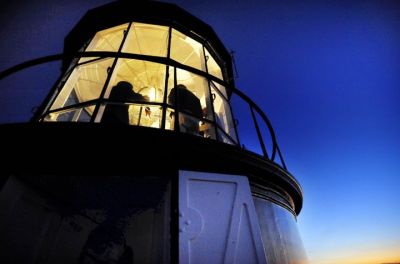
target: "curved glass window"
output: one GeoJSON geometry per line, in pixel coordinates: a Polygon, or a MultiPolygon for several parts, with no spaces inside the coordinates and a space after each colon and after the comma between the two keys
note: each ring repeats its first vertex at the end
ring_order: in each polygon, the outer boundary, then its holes
{"type": "Polygon", "coordinates": [[[91,100],[98,99],[105,83],[108,73],[108,68],[111,66],[114,59],[97,59],[93,61],[90,60],[75,67],[65,83],[62,83],[63,85],[62,89],[51,107],[51,110],[73,105],[91,100]]]}
{"type": "MultiPolygon", "coordinates": [[[[213,98],[214,107],[216,122],[218,128],[223,131],[217,133],[222,136],[220,141],[227,143],[237,142],[236,133],[234,127],[234,123],[232,119],[232,115],[231,113],[230,106],[226,98],[220,91],[212,81],[211,84],[211,90],[213,98]]],[[[222,86],[219,87],[225,90],[222,86]]]]}
{"type": "Polygon", "coordinates": [[[118,61],[111,76],[110,82],[104,98],[108,98],[112,87],[116,85],[118,82],[125,81],[130,83],[133,87],[134,91],[148,97],[147,101],[152,102],[163,102],[164,92],[166,67],[165,65],[148,61],[129,59],[118,59],[118,61]]]}
{"type": "Polygon", "coordinates": [[[203,47],[201,44],[190,37],[174,29],[172,31],[170,57],[178,62],[186,65],[200,70],[205,71],[205,63],[203,47]]]}
{"type": "MultiPolygon", "coordinates": [[[[201,118],[203,117],[212,120],[213,118],[211,103],[209,90],[208,83],[207,79],[198,75],[192,73],[188,71],[180,69],[176,69],[176,85],[183,85],[195,96],[199,99],[201,107],[202,114],[197,114],[198,111],[192,109],[192,113],[193,111],[197,117],[201,118]]],[[[168,98],[171,99],[172,94],[170,93],[175,86],[174,73],[174,68],[170,68],[169,72],[169,76],[173,77],[169,79],[168,86],[168,98]]],[[[167,103],[171,104],[171,100],[167,103]]]]}
{"type": "Polygon", "coordinates": [[[215,82],[212,82],[212,86],[216,88],[217,88],[217,89],[227,100],[228,96],[226,90],[227,89],[223,86],[215,82]]]}
{"type": "Polygon", "coordinates": [[[120,103],[116,101],[112,101],[105,104],[101,105],[99,112],[101,113],[101,122],[107,124],[115,124],[119,125],[123,124],[128,125],[149,127],[156,128],[161,128],[162,112],[162,108],[158,106],[154,106],[145,104],[135,103],[137,104],[129,103],[120,103]]]}
{"type": "Polygon", "coordinates": [[[90,105],[92,106],[84,107],[80,107],[64,110],[59,111],[48,114],[45,118],[46,121],[68,122],[90,122],[91,116],[93,112],[95,105],[90,105]]]}
{"type": "Polygon", "coordinates": [[[223,80],[223,76],[222,73],[221,68],[213,57],[208,51],[205,47],[205,56],[207,63],[207,67],[208,73],[222,80],[223,80]]]}
{"type": "Polygon", "coordinates": [[[128,28],[128,24],[124,24],[119,26],[104,30],[97,32],[95,36],[90,43],[86,49],[86,51],[118,51],[118,50],[120,46],[124,35],[124,31],[128,28]]]}
{"type": "Polygon", "coordinates": [[[225,87],[212,81],[212,76],[218,78],[223,81],[223,66],[211,52],[210,47],[206,48],[201,42],[194,39],[191,32],[187,34],[166,26],[132,22],[98,32],[86,47],[85,51],[107,51],[127,53],[148,56],[141,59],[129,59],[121,57],[95,58],[81,58],[73,63],[59,84],[52,103],[43,117],[42,121],[89,122],[116,123],[129,125],[150,127],[178,131],[231,144],[235,144],[237,140],[233,124],[233,120],[225,87]],[[174,60],[184,66],[176,67],[174,60]]]}
{"type": "MultiPolygon", "coordinates": [[[[128,23],[119,26],[104,30],[97,32],[93,39],[91,40],[89,44],[86,48],[86,51],[118,51],[122,42],[124,35],[124,33],[128,27],[128,23]]],[[[93,58],[80,58],[79,63],[91,60],[93,58]]]]}
{"type": "Polygon", "coordinates": [[[122,50],[123,52],[130,53],[163,57],[167,57],[168,43],[168,35],[169,31],[168,27],[139,23],[132,23],[131,27],[128,34],[126,41],[122,50]]]}

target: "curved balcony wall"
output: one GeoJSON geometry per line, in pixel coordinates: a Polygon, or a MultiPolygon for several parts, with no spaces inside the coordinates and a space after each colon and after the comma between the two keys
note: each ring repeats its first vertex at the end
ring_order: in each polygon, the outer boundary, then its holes
{"type": "Polygon", "coordinates": [[[127,116],[116,121],[135,126],[143,126],[161,129],[176,130],[207,138],[214,139],[230,144],[238,144],[238,141],[228,96],[225,86],[226,74],[225,63],[221,61],[204,39],[195,34],[187,35],[172,27],[150,24],[131,22],[97,32],[85,48],[85,52],[100,51],[139,55],[141,59],[133,59],[113,57],[103,58],[95,57],[91,58],[85,57],[74,60],[60,82],[49,105],[43,114],[41,121],[50,122],[107,122],[107,113],[112,109],[119,111],[127,111],[127,116]],[[121,84],[125,84],[128,90],[123,97],[113,96],[113,89],[117,90],[121,84]],[[174,62],[179,66],[172,66],[161,59],[168,59],[174,62]],[[182,89],[177,89],[176,96],[174,90],[179,84],[182,89]]]}
{"type": "Polygon", "coordinates": [[[297,221],[294,215],[287,210],[273,202],[257,197],[253,198],[257,214],[259,219],[261,234],[263,241],[268,241],[268,243],[263,243],[264,248],[268,264],[269,263],[307,263],[307,256],[305,255],[305,251],[297,226],[297,221]],[[268,218],[268,222],[264,220],[268,218]]]}

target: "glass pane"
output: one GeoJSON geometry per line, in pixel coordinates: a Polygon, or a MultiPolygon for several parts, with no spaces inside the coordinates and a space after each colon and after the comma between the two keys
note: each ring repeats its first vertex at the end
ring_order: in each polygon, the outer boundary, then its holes
{"type": "Polygon", "coordinates": [[[83,108],[77,108],[64,111],[57,112],[48,114],[44,119],[44,121],[51,122],[56,122],[54,121],[61,122],[90,122],[90,119],[94,109],[94,106],[95,105],[83,108]]]}
{"type": "Polygon", "coordinates": [[[193,67],[205,71],[205,65],[204,54],[203,49],[201,44],[189,37],[176,30],[172,30],[171,44],[171,48],[170,55],[172,59],[177,61],[188,66],[193,67]]]}
{"type": "MultiPolygon", "coordinates": [[[[86,49],[86,51],[118,51],[120,47],[124,35],[124,31],[128,28],[128,24],[124,24],[119,26],[104,30],[97,32],[96,34],[86,49]]],[[[78,62],[80,63],[92,59],[90,58],[83,58],[78,62]]]]}
{"type": "MultiPolygon", "coordinates": [[[[181,69],[177,69],[177,80],[178,90],[177,88],[179,110],[184,111],[188,113],[201,118],[203,117],[213,121],[213,116],[212,111],[208,85],[208,81],[204,78],[200,76],[181,69]]],[[[175,100],[174,77],[174,69],[170,68],[168,84],[168,98],[167,103],[173,106],[175,105],[175,100]]]]}
{"type": "MultiPolygon", "coordinates": [[[[171,91],[175,86],[175,80],[174,69],[173,67],[169,67],[168,70],[169,74],[167,86],[167,97],[168,95],[167,102],[165,103],[172,105],[171,99],[169,99],[172,95],[171,96],[171,91]]],[[[177,80],[176,82],[178,84],[179,84],[177,80]]]]}
{"type": "Polygon", "coordinates": [[[236,141],[237,141],[234,125],[232,118],[232,116],[228,102],[223,98],[221,94],[216,88],[213,84],[211,86],[213,95],[214,107],[217,125],[222,129],[236,141]]]}
{"type": "Polygon", "coordinates": [[[205,50],[207,65],[208,73],[222,80],[223,80],[223,78],[221,68],[217,63],[215,59],[214,59],[208,51],[206,48],[205,50]]]}
{"type": "Polygon", "coordinates": [[[227,136],[226,135],[221,129],[218,129],[218,141],[220,141],[227,144],[231,144],[233,145],[236,143],[234,142],[227,136]]]}
{"type": "Polygon", "coordinates": [[[100,111],[98,112],[103,114],[100,122],[110,124],[122,124],[148,127],[159,128],[161,127],[162,115],[162,106],[157,106],[142,104],[115,103],[109,103],[104,106],[102,106],[100,111]]]}
{"type": "Polygon", "coordinates": [[[123,52],[139,54],[156,56],[165,57],[167,56],[168,38],[168,27],[155,25],[146,24],[138,23],[132,23],[127,39],[122,50],[123,52]]]}
{"type": "Polygon", "coordinates": [[[212,139],[216,139],[215,132],[215,127],[212,123],[203,121],[201,121],[200,124],[199,128],[200,134],[202,137],[212,139]]]}
{"type": "Polygon", "coordinates": [[[118,51],[124,35],[124,30],[126,30],[128,26],[128,24],[124,24],[119,26],[111,28],[101,31],[97,32],[95,36],[88,46],[86,50],[87,51],[118,51]]]}
{"type": "Polygon", "coordinates": [[[130,124],[132,125],[143,126],[148,127],[159,128],[161,127],[162,113],[162,107],[158,106],[142,105],[135,105],[131,104],[129,106],[130,124]]]}
{"type": "Polygon", "coordinates": [[[228,97],[227,94],[226,89],[225,87],[215,82],[212,82],[212,83],[214,86],[214,88],[217,88],[227,100],[228,97]]]}
{"type": "Polygon", "coordinates": [[[62,88],[51,108],[51,110],[99,98],[101,92],[108,74],[107,75],[107,70],[111,65],[114,59],[105,59],[94,62],[82,65],[75,68],[62,88]]]}
{"type": "MultiPolygon", "coordinates": [[[[200,121],[201,120],[197,118],[190,115],[185,114],[181,112],[179,112],[179,120],[180,132],[194,135],[201,136],[199,129],[200,121]]],[[[173,118],[171,119],[174,119],[174,115],[173,118]]]]}
{"type": "Polygon", "coordinates": [[[166,120],[165,129],[168,130],[174,130],[174,110],[170,108],[167,108],[166,115],[166,120]]]}
{"type": "Polygon", "coordinates": [[[166,66],[162,64],[145,61],[137,60],[119,59],[115,68],[112,75],[109,86],[106,93],[105,97],[108,98],[110,94],[112,88],[120,82],[129,82],[133,87],[133,91],[140,94],[145,97],[146,97],[146,101],[155,102],[163,102],[165,79],[166,66]]]}

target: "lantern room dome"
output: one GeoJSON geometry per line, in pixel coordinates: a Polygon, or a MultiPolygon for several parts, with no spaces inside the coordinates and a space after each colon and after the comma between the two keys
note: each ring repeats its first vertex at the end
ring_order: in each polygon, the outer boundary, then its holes
{"type": "Polygon", "coordinates": [[[136,3],[125,1],[118,1],[88,11],[66,38],[63,64],[64,68],[63,75],[47,105],[41,112],[39,121],[50,122],[87,122],[120,124],[149,127],[177,131],[220,141],[229,144],[239,145],[235,124],[229,101],[233,84],[231,60],[229,54],[210,26],[201,21],[175,5],[152,1],[136,3]]]}
{"type": "MultiPolygon", "coordinates": [[[[164,26],[169,26],[186,34],[189,33],[191,37],[205,45],[221,63],[224,63],[229,77],[226,81],[233,83],[231,61],[231,56],[211,26],[197,18],[175,4],[152,1],[132,1],[120,0],[89,10],[81,19],[66,37],[64,45],[64,53],[72,55],[82,49],[83,46],[94,37],[97,32],[127,23],[134,22],[164,26]]],[[[66,69],[73,58],[67,56],[63,63],[63,69],[66,69]]]]}

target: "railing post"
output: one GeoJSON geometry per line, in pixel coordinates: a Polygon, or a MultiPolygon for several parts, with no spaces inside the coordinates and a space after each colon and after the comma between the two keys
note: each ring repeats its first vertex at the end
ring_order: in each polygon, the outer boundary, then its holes
{"type": "Polygon", "coordinates": [[[252,113],[253,122],[254,122],[258,137],[262,150],[263,154],[263,156],[269,159],[264,143],[259,126],[252,106],[250,104],[251,115],[252,113]]]}
{"type": "Polygon", "coordinates": [[[281,162],[284,169],[287,170],[287,168],[281,153],[279,146],[277,146],[278,154],[281,162]]]}

